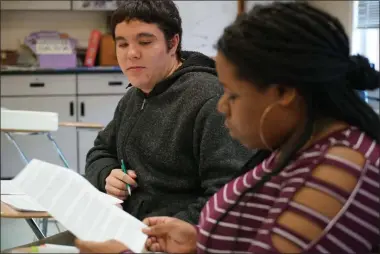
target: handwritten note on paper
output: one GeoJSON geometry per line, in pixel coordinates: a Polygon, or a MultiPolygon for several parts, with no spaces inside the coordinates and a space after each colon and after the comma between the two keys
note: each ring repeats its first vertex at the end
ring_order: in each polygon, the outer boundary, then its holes
{"type": "Polygon", "coordinates": [[[84,178],[75,172],[66,168],[38,160],[34,159],[13,179],[15,185],[29,196],[37,203],[46,209],[51,215],[76,236],[81,239],[91,241],[104,241],[112,239],[118,240],[126,245],[134,252],[138,253],[143,251],[147,236],[140,231],[147,226],[134,217],[106,201],[100,192],[84,178]]]}

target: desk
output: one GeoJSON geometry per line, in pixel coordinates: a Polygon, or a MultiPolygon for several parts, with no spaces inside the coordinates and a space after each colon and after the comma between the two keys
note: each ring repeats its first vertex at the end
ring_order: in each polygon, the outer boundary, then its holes
{"type": "MultiPolygon", "coordinates": [[[[4,217],[9,216],[6,218],[20,218],[25,219],[39,240],[45,238],[47,231],[47,219],[45,218],[51,217],[46,213],[26,212],[22,212],[16,211],[7,205],[1,202],[1,216],[4,217]],[[42,232],[36,223],[32,218],[43,218],[43,225],[42,232]]],[[[14,145],[18,151],[23,161],[27,164],[30,162],[20,147],[17,143],[12,134],[40,135],[46,135],[48,139],[52,142],[61,160],[67,168],[70,168],[68,163],[64,155],[56,142],[50,132],[50,130],[36,130],[14,129],[10,129],[2,128],[1,130],[6,136],[14,145]]],[[[94,130],[99,130],[103,128],[103,126],[99,124],[94,123],[72,122],[60,122],[58,127],[73,127],[77,129],[77,131],[81,129],[94,130]]]]}
{"type": "MultiPolygon", "coordinates": [[[[14,129],[8,129],[2,128],[1,131],[5,133],[6,137],[13,143],[26,165],[29,161],[15,140],[12,134],[16,134],[37,135],[46,135],[48,138],[53,144],[61,160],[67,168],[69,168],[69,164],[66,159],[58,145],[54,139],[50,132],[50,130],[36,130],[14,129]]],[[[72,122],[60,122],[58,127],[72,127],[76,128],[77,131],[82,129],[93,130],[99,130],[103,129],[103,125],[102,125],[95,123],[72,122]]]]}
{"type": "Polygon", "coordinates": [[[10,206],[3,202],[1,202],[1,217],[4,218],[16,218],[20,219],[39,218],[50,218],[51,216],[46,212],[30,212],[18,211],[14,209],[10,206]]]}
{"type": "Polygon", "coordinates": [[[100,130],[104,128],[104,126],[100,124],[94,123],[75,122],[60,122],[59,125],[61,127],[74,127],[78,129],[98,130],[100,130]]]}
{"type": "MultiPolygon", "coordinates": [[[[2,253],[37,253],[30,247],[34,246],[38,246],[46,244],[51,244],[67,246],[75,246],[74,242],[76,238],[73,234],[68,231],[65,231],[52,236],[51,236],[35,242],[30,243],[20,246],[9,249],[3,250],[2,253]]],[[[63,253],[65,252],[61,252],[59,253],[63,253]]]]}
{"type": "Polygon", "coordinates": [[[33,219],[34,218],[41,218],[46,219],[52,217],[46,212],[26,212],[18,211],[14,209],[10,206],[5,203],[1,202],[1,217],[4,218],[25,219],[28,224],[38,239],[42,239],[46,237],[45,236],[41,231],[37,224],[36,223],[33,219]]]}

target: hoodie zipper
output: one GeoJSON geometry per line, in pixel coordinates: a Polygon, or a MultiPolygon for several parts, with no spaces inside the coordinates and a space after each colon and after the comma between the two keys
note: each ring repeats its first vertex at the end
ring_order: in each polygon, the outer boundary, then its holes
{"type": "MultiPolygon", "coordinates": [[[[126,152],[127,147],[126,145],[130,135],[131,135],[132,132],[135,127],[138,123],[139,119],[140,120],[142,112],[138,115],[138,116],[133,125],[129,130],[129,132],[125,134],[125,136],[123,138],[122,147],[124,147],[124,154],[127,154],[127,150],[126,152]]],[[[141,112],[144,108],[147,100],[145,97],[141,106],[140,110],[141,112]]]]}
{"type": "Polygon", "coordinates": [[[143,110],[146,102],[146,99],[144,98],[141,108],[141,110],[143,110]]]}

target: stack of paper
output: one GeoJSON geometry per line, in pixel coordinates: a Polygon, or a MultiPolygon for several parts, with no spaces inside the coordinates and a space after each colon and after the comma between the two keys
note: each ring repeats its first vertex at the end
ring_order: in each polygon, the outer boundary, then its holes
{"type": "Polygon", "coordinates": [[[58,131],[58,113],[52,112],[35,111],[21,110],[8,110],[1,108],[1,129],[15,130],[22,131],[58,131]]]}
{"type": "Polygon", "coordinates": [[[34,159],[14,178],[13,182],[15,187],[25,193],[37,204],[42,207],[67,229],[77,237],[83,240],[92,241],[103,241],[114,239],[124,243],[132,252],[141,253],[144,249],[145,243],[147,236],[141,230],[147,226],[137,219],[117,207],[111,202],[107,201],[101,193],[84,178],[75,172],[66,168],[38,160],[34,159]]]}

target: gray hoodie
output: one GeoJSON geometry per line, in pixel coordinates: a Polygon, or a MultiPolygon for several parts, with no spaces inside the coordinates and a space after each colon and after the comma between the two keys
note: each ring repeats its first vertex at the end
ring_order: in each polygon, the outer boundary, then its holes
{"type": "Polygon", "coordinates": [[[216,75],[214,61],[203,54],[192,52],[183,52],[184,61],[181,67],[170,76],[156,85],[152,92],[146,95],[139,89],[132,87],[120,101],[116,109],[113,120],[98,135],[94,143],[94,147],[88,152],[85,172],[88,180],[101,191],[105,192],[105,180],[113,168],[121,168],[120,162],[122,158],[128,168],[136,171],[138,187],[132,190],[132,195],[124,202],[123,209],[139,219],[151,216],[173,216],[192,223],[198,223],[199,214],[206,201],[219,189],[234,176],[253,154],[231,138],[224,126],[224,117],[217,112],[216,108],[218,100],[223,92],[216,75]]]}

